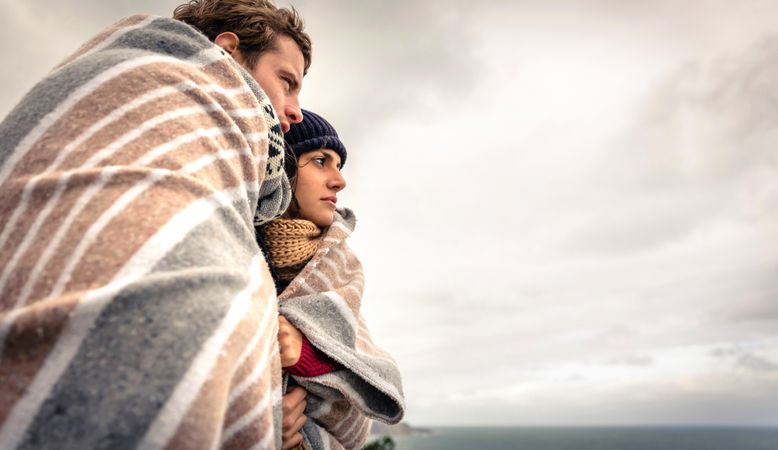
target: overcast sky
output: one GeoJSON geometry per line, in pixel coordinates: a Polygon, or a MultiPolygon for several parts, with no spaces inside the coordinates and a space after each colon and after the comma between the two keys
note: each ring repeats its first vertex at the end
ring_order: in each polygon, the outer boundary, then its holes
{"type": "MultiPolygon", "coordinates": [[[[420,425],[728,424],[778,425],[778,23],[778,3],[770,0],[646,1],[347,1],[301,0],[294,2],[306,20],[314,42],[314,62],[304,84],[302,103],[332,121],[348,148],[347,187],[340,202],[354,209],[360,222],[351,242],[368,271],[363,311],[375,337],[400,362],[408,404],[407,421],[420,425]]],[[[145,12],[169,16],[178,1],[0,0],[0,47],[2,54],[0,113],[3,117],[33,84],[90,36],[126,14],[145,12]]]]}

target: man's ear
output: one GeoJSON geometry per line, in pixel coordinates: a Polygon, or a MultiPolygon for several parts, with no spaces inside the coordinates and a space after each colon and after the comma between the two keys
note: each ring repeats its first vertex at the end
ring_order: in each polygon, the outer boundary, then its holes
{"type": "Polygon", "coordinates": [[[215,37],[214,42],[235,58],[239,55],[238,47],[240,42],[239,38],[235,33],[231,32],[223,32],[215,37]]]}

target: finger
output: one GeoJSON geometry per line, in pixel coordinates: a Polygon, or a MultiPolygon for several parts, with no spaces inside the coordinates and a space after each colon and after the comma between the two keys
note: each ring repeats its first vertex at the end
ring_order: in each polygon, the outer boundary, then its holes
{"type": "Polygon", "coordinates": [[[295,350],[292,345],[282,345],[279,349],[279,354],[283,368],[287,368],[295,365],[300,359],[300,353],[295,350]]]}
{"type": "Polygon", "coordinates": [[[307,391],[302,387],[296,386],[287,393],[288,397],[289,395],[290,400],[294,400],[295,405],[296,404],[305,399],[307,395],[307,391]]]}
{"type": "Polygon", "coordinates": [[[307,406],[307,402],[303,401],[295,407],[288,413],[284,412],[283,416],[282,425],[282,430],[285,432],[294,432],[299,430],[294,428],[295,425],[301,416],[302,416],[306,406],[307,406]]]}
{"type": "Polygon", "coordinates": [[[285,353],[291,352],[292,348],[289,344],[282,341],[279,341],[279,352],[283,355],[281,355],[283,358],[285,353]]]}
{"type": "Polygon", "coordinates": [[[282,409],[284,416],[289,415],[295,410],[296,410],[299,404],[305,402],[305,397],[301,398],[283,398],[282,405],[282,409]]]}
{"type": "Polygon", "coordinates": [[[285,326],[280,326],[278,331],[277,336],[279,343],[291,343],[295,336],[295,329],[290,325],[283,325],[285,326]]]}
{"type": "MultiPolygon", "coordinates": [[[[281,431],[281,436],[284,441],[291,439],[294,434],[299,432],[301,428],[305,425],[305,421],[308,420],[304,415],[300,417],[295,417],[294,421],[290,422],[289,426],[284,427],[281,431]],[[302,418],[302,425],[299,423],[302,418]]],[[[283,421],[286,422],[286,417],[283,421]]]]}
{"type": "Polygon", "coordinates": [[[302,442],[302,437],[301,433],[296,433],[288,438],[283,438],[282,450],[287,450],[291,449],[297,445],[302,442]]]}
{"type": "Polygon", "coordinates": [[[307,416],[300,416],[289,428],[282,431],[282,438],[284,442],[292,438],[294,434],[299,433],[302,428],[307,420],[307,416]]]}
{"type": "Polygon", "coordinates": [[[291,325],[287,323],[285,324],[281,323],[283,324],[279,324],[278,333],[277,333],[279,337],[286,336],[290,334],[289,327],[290,329],[291,325]]]}
{"type": "Polygon", "coordinates": [[[295,353],[291,345],[281,344],[281,341],[279,341],[278,352],[281,359],[281,367],[285,367],[284,368],[293,366],[300,358],[295,356],[295,353]]]}
{"type": "Polygon", "coordinates": [[[291,418],[295,420],[301,416],[302,416],[307,406],[307,401],[304,400],[301,402],[295,407],[290,415],[291,418]]]}
{"type": "Polygon", "coordinates": [[[300,431],[306,422],[307,421],[307,417],[305,415],[301,415],[293,426],[292,429],[296,431],[300,431]]]}
{"type": "Polygon", "coordinates": [[[287,319],[282,316],[279,316],[279,330],[283,329],[290,326],[291,325],[288,321],[287,319]]]}
{"type": "Polygon", "coordinates": [[[295,408],[300,403],[304,401],[307,395],[307,391],[299,386],[294,388],[282,397],[282,406],[284,415],[290,414],[295,408]]]}

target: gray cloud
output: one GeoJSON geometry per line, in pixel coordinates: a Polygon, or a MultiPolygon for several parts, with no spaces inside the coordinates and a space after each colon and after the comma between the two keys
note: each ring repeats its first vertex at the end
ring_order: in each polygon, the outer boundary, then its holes
{"type": "Polygon", "coordinates": [[[683,64],[649,95],[634,124],[608,144],[607,165],[617,168],[604,177],[599,173],[588,181],[599,196],[584,204],[591,219],[582,222],[569,237],[567,245],[571,250],[604,255],[630,254],[677,243],[708,227],[725,222],[753,223],[778,223],[778,161],[775,157],[775,144],[778,140],[778,35],[760,39],[740,53],[717,58],[711,62],[701,61],[683,64]]]}
{"type": "Polygon", "coordinates": [[[760,323],[765,323],[769,326],[774,326],[774,322],[778,322],[778,306],[775,301],[778,296],[778,288],[773,288],[769,290],[760,290],[755,294],[759,296],[759,301],[752,304],[745,305],[739,308],[734,314],[729,313],[735,322],[744,322],[749,324],[760,323]]]}
{"type": "Polygon", "coordinates": [[[778,35],[762,38],[739,54],[721,57],[709,63],[697,62],[685,64],[653,94],[640,122],[635,129],[635,137],[639,138],[635,149],[646,153],[643,162],[651,163],[645,167],[666,176],[655,180],[661,184],[672,183],[706,182],[712,180],[727,181],[751,175],[751,169],[766,166],[778,171],[778,161],[774,157],[774,144],[778,135],[778,35]]]}
{"type": "Polygon", "coordinates": [[[773,317],[776,313],[775,299],[778,298],[778,282],[774,276],[778,267],[778,262],[775,257],[764,260],[729,262],[723,254],[716,269],[707,273],[680,279],[674,283],[645,290],[647,296],[657,297],[675,294],[670,298],[686,299],[696,312],[695,317],[712,330],[728,327],[738,328],[742,331],[749,330],[755,333],[775,326],[773,317]]]}
{"type": "Polygon", "coordinates": [[[736,366],[739,367],[757,371],[773,372],[778,371],[778,364],[766,359],[753,354],[745,354],[738,356],[736,362],[736,366]]]}
{"type": "MultiPolygon", "coordinates": [[[[778,419],[775,376],[776,349],[750,350],[676,365],[668,374],[663,355],[677,349],[730,342],[734,346],[775,336],[778,290],[774,241],[764,242],[765,230],[778,224],[778,171],[774,157],[778,72],[775,38],[760,39],[766,29],[775,34],[775,7],[766,2],[704,2],[595,0],[570,4],[517,1],[329,1],[293,1],[305,17],[314,42],[314,63],[303,90],[304,104],[331,119],[350,148],[349,186],[341,200],[361,218],[352,242],[365,265],[367,279],[364,314],[377,342],[400,361],[409,403],[409,421],[428,424],[607,423],[766,423],[778,419]],[[606,378],[607,374],[627,371],[643,381],[606,378]],[[640,103],[627,96],[645,94],[640,103]]],[[[144,11],[168,16],[177,2],[14,1],[2,0],[6,19],[0,29],[7,65],[1,76],[0,109],[86,39],[121,16],[144,11]]]]}
{"type": "MultiPolygon", "coordinates": [[[[668,197],[669,191],[653,195],[636,195],[631,198],[621,198],[617,200],[627,204],[613,205],[609,209],[598,211],[596,219],[579,226],[568,239],[567,248],[576,252],[591,253],[610,256],[638,253],[647,250],[654,249],[677,242],[695,230],[698,225],[710,218],[690,213],[686,205],[677,203],[672,197],[668,197]]],[[[712,203],[712,201],[697,199],[702,204],[712,203]]],[[[686,201],[696,201],[687,195],[686,201]]],[[[674,191],[675,195],[681,194],[674,191]]]]}
{"type": "Polygon", "coordinates": [[[778,418],[778,405],[775,393],[778,388],[778,379],[765,379],[746,384],[738,383],[733,387],[731,378],[724,379],[701,377],[686,381],[696,387],[689,389],[682,383],[669,383],[661,386],[640,383],[604,392],[596,388],[587,396],[585,384],[576,384],[575,376],[565,380],[577,386],[529,394],[506,401],[481,401],[467,398],[454,400],[444,399],[425,405],[423,418],[432,423],[475,424],[492,427],[495,420],[521,424],[525,426],[558,424],[560,420],[567,424],[576,425],[711,425],[772,426],[778,418]],[[468,419],[452,414],[452,410],[468,410],[468,419]]]}
{"type": "Polygon", "coordinates": [[[757,372],[778,372],[778,364],[751,351],[736,347],[726,347],[711,350],[710,355],[716,358],[722,359],[730,361],[735,368],[739,368],[757,372]]]}
{"type": "Polygon", "coordinates": [[[311,71],[311,84],[305,88],[316,98],[311,108],[322,107],[338,126],[338,130],[352,142],[370,133],[372,128],[393,118],[420,114],[421,119],[438,115],[467,96],[473,87],[478,65],[472,38],[473,28],[466,10],[452,7],[444,2],[383,2],[373,1],[329,3],[307,1],[295,3],[305,18],[314,41],[314,61],[311,71]],[[337,23],[349,23],[348,27],[338,28],[337,23]],[[326,75],[313,81],[314,74],[326,75]]]}

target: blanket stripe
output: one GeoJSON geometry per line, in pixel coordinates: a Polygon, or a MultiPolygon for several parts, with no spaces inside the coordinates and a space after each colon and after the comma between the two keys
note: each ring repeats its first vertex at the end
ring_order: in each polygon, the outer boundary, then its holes
{"type": "Polygon", "coordinates": [[[0,125],[0,336],[0,448],[272,448],[279,445],[280,365],[277,344],[277,305],[272,280],[253,236],[253,225],[279,214],[289,201],[289,185],[283,173],[280,128],[269,101],[249,74],[204,36],[179,21],[150,16],[134,16],[121,21],[91,40],[34,87],[0,125]]]}

